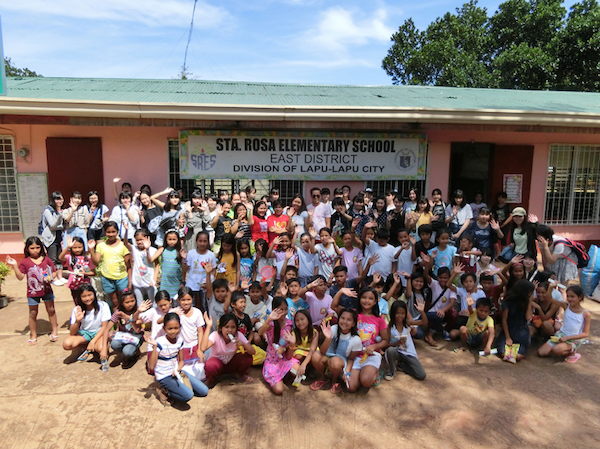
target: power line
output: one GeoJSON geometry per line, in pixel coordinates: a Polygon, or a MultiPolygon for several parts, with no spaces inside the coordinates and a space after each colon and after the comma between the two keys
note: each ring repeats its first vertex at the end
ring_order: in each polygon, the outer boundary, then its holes
{"type": "Polygon", "coordinates": [[[185,73],[187,67],[186,62],[187,64],[187,55],[192,35],[193,29],[195,11],[197,3],[197,0],[194,0],[194,3],[192,15],[190,29],[187,42],[186,47],[182,69],[182,74],[186,74],[185,73]]]}

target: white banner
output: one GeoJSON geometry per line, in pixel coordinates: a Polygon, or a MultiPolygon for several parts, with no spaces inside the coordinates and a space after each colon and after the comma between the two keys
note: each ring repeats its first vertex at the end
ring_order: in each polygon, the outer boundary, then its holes
{"type": "Polygon", "coordinates": [[[180,176],[185,179],[216,178],[306,179],[343,180],[424,179],[424,166],[426,143],[424,135],[393,134],[317,133],[235,132],[194,130],[180,131],[180,176]]]}

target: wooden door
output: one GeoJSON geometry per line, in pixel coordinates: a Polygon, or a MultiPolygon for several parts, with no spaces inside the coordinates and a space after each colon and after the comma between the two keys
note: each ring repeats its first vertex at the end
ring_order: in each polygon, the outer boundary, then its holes
{"type": "Polygon", "coordinates": [[[90,190],[98,190],[102,203],[106,200],[104,193],[102,149],[101,138],[47,138],[46,142],[48,169],[48,182],[49,194],[57,190],[61,192],[65,199],[65,207],[68,207],[69,198],[73,191],[78,191],[82,194],[84,203],[90,190]]]}
{"type": "Polygon", "coordinates": [[[496,204],[498,193],[504,190],[504,175],[522,175],[522,198],[521,202],[510,204],[511,209],[518,206],[522,206],[529,211],[529,201],[531,176],[534,146],[521,145],[495,145],[491,170],[491,193],[488,204],[496,204]]]}

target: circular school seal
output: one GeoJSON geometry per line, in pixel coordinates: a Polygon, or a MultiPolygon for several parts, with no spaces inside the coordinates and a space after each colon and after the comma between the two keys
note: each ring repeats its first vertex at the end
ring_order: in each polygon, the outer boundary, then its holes
{"type": "Polygon", "coordinates": [[[403,148],[396,154],[395,161],[396,165],[399,170],[404,173],[410,172],[415,170],[417,162],[417,158],[416,154],[412,149],[408,148],[403,148]]]}

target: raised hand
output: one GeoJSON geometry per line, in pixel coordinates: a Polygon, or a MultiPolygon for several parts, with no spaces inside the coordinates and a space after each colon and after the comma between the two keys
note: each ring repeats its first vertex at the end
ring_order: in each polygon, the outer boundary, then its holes
{"type": "Polygon", "coordinates": [[[211,262],[206,262],[206,264],[204,266],[204,270],[206,271],[207,275],[211,273],[212,272],[214,268],[211,262]]]}
{"type": "Polygon", "coordinates": [[[355,298],[359,295],[357,293],[354,289],[348,288],[343,288],[339,290],[342,294],[348,297],[355,298]]]}
{"type": "Polygon", "coordinates": [[[407,250],[410,249],[410,242],[406,241],[404,242],[403,242],[401,246],[403,250],[407,250]]]}
{"type": "Polygon", "coordinates": [[[427,254],[421,251],[420,256],[423,262],[426,262],[424,263],[429,264],[431,261],[431,257],[427,254]]]}
{"type": "Polygon", "coordinates": [[[400,283],[401,281],[400,276],[398,272],[396,272],[392,274],[393,278],[395,283],[400,283]]]}
{"type": "Polygon", "coordinates": [[[373,281],[376,285],[377,284],[381,281],[382,278],[381,275],[379,271],[376,271],[373,275],[373,281]]]}
{"type": "Polygon", "coordinates": [[[491,227],[495,230],[499,230],[500,229],[500,225],[496,220],[492,219],[490,223],[491,227]]]}
{"type": "Polygon", "coordinates": [[[537,240],[541,248],[547,248],[548,246],[548,241],[541,235],[537,237],[537,240]]]}
{"type": "Polygon", "coordinates": [[[75,243],[73,238],[71,236],[67,236],[66,242],[66,246],[69,250],[73,247],[74,243],[75,243]]]}
{"type": "Polygon", "coordinates": [[[410,244],[414,246],[416,243],[416,239],[414,235],[409,235],[409,240],[410,244]]]}
{"type": "Polygon", "coordinates": [[[182,259],[187,259],[187,252],[184,248],[180,249],[179,253],[182,259]]]}
{"type": "Polygon", "coordinates": [[[411,274],[405,271],[399,271],[398,273],[408,279],[409,278],[411,277],[411,274]]]}
{"type": "Polygon", "coordinates": [[[229,281],[228,284],[228,289],[231,294],[237,290],[237,286],[235,282],[231,281],[229,281]]]}
{"type": "Polygon", "coordinates": [[[75,317],[77,322],[81,322],[83,319],[85,315],[80,306],[76,306],[75,311],[75,317]]]}
{"type": "Polygon", "coordinates": [[[417,311],[419,311],[422,315],[425,311],[425,302],[423,298],[417,298],[415,305],[414,305],[417,311]]]}
{"type": "Polygon", "coordinates": [[[285,255],[285,259],[287,260],[291,259],[294,255],[294,250],[292,248],[288,248],[286,251],[285,255]]]}
{"type": "Polygon", "coordinates": [[[96,241],[94,239],[90,239],[89,241],[88,239],[88,248],[91,249],[95,248],[96,244],[96,241]]]}
{"type": "Polygon", "coordinates": [[[326,323],[323,319],[320,325],[322,332],[322,333],[326,339],[331,339],[332,337],[331,327],[329,319],[326,323]]]}
{"type": "Polygon", "coordinates": [[[150,309],[152,306],[152,301],[149,299],[148,299],[144,301],[143,302],[137,309],[140,313],[150,309]]]}
{"type": "Polygon", "coordinates": [[[455,275],[457,275],[463,272],[464,268],[464,266],[462,263],[458,262],[453,265],[452,273],[455,275]]]}
{"type": "Polygon", "coordinates": [[[284,282],[280,283],[280,284],[278,289],[282,297],[283,296],[287,296],[288,291],[288,287],[286,283],[284,282]]]}
{"type": "Polygon", "coordinates": [[[243,277],[240,285],[243,290],[249,289],[248,288],[251,283],[252,282],[250,277],[246,276],[247,277],[243,277]]]}
{"type": "Polygon", "coordinates": [[[213,324],[213,320],[207,312],[206,313],[205,311],[203,315],[207,330],[209,330],[212,328],[213,324]]]}
{"type": "Polygon", "coordinates": [[[318,235],[316,231],[313,227],[310,227],[308,231],[312,239],[316,239],[317,235],[318,235]]]}
{"type": "Polygon", "coordinates": [[[368,262],[371,266],[378,262],[379,258],[379,254],[375,253],[377,254],[375,254],[369,258],[368,262]]]}
{"type": "Polygon", "coordinates": [[[241,239],[244,235],[244,231],[238,231],[235,235],[235,239],[237,240],[241,239]]]}
{"type": "Polygon", "coordinates": [[[521,263],[524,257],[523,255],[517,254],[511,259],[510,263],[513,264],[521,263]]]}
{"type": "Polygon", "coordinates": [[[279,236],[278,236],[273,239],[273,244],[276,246],[280,244],[280,240],[281,240],[279,236]]]}
{"type": "Polygon", "coordinates": [[[18,265],[17,261],[11,257],[7,255],[5,261],[6,259],[6,263],[14,267],[18,265]]]}
{"type": "Polygon", "coordinates": [[[538,222],[538,218],[537,215],[533,214],[529,214],[527,217],[528,222],[531,223],[536,223],[538,222]]]}
{"type": "Polygon", "coordinates": [[[283,334],[283,338],[292,346],[294,346],[296,343],[296,338],[295,333],[288,331],[290,330],[285,330],[283,334]]]}
{"type": "Polygon", "coordinates": [[[277,321],[285,315],[285,313],[282,309],[276,308],[278,309],[275,309],[270,313],[269,318],[273,321],[277,321]]]}
{"type": "MultiPolygon", "coordinates": [[[[145,250],[148,250],[151,246],[151,240],[149,236],[145,236],[143,240],[143,246],[145,250]]],[[[183,255],[182,256],[183,258],[183,255]]]]}
{"type": "Polygon", "coordinates": [[[431,253],[431,255],[430,253],[431,258],[435,259],[437,257],[438,251],[434,249],[431,253]]]}
{"type": "Polygon", "coordinates": [[[475,302],[471,294],[469,294],[466,299],[468,307],[469,306],[473,306],[475,303],[475,302]]]}

